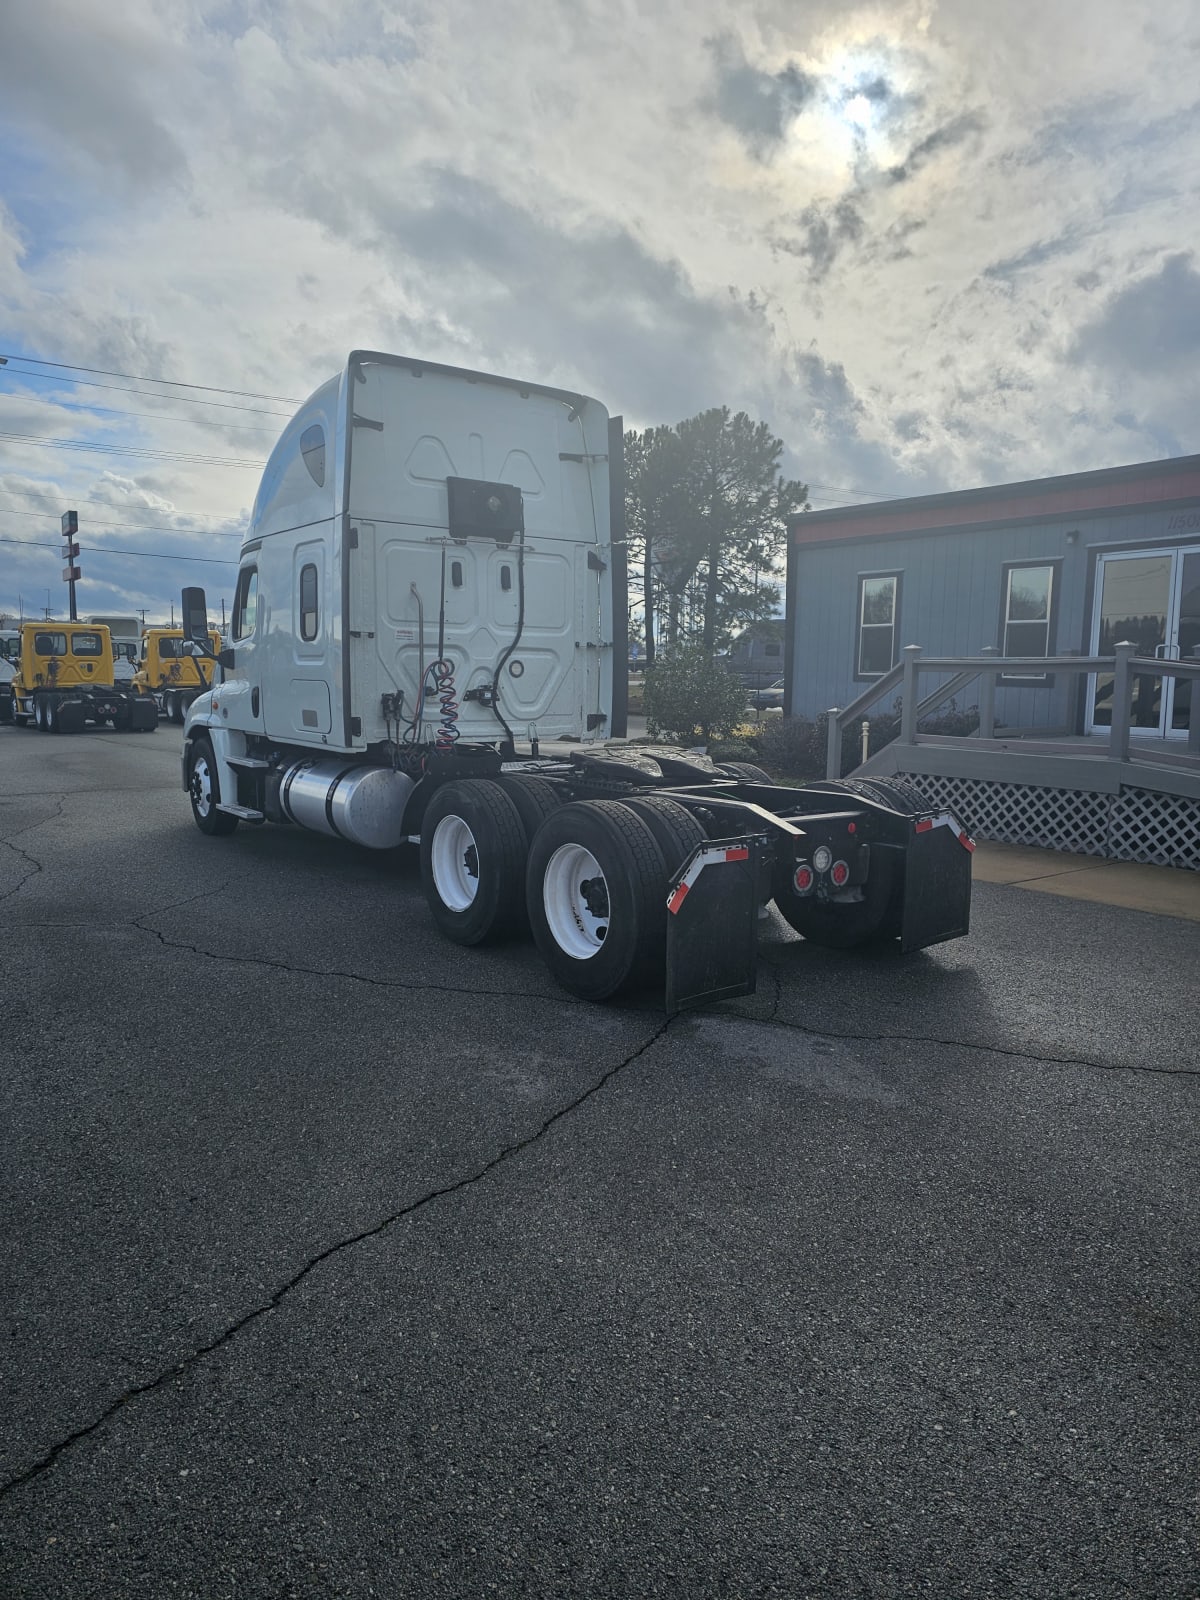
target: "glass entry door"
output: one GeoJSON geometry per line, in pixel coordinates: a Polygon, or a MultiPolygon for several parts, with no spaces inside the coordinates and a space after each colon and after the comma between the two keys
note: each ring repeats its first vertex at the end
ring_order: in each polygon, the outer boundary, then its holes
{"type": "MultiPolygon", "coordinates": [[[[1200,548],[1116,554],[1100,557],[1093,637],[1093,653],[1110,656],[1118,642],[1133,641],[1139,657],[1174,660],[1188,655],[1200,641],[1200,552],[1200,548]]],[[[1191,684],[1154,674],[1138,674],[1134,680],[1131,726],[1134,733],[1168,738],[1186,736],[1191,698],[1191,684]]],[[[1111,727],[1113,679],[1111,672],[1092,675],[1089,692],[1088,731],[1111,727]]]]}

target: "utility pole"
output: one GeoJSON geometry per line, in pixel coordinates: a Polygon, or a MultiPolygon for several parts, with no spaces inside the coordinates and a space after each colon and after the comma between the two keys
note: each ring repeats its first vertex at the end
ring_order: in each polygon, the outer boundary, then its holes
{"type": "Polygon", "coordinates": [[[81,575],[81,569],[73,564],[80,554],[80,547],[76,540],[78,529],[78,518],[76,510],[69,510],[62,515],[61,525],[63,539],[62,554],[67,563],[62,570],[63,579],[69,583],[69,614],[71,622],[78,621],[75,585],[81,575]]]}

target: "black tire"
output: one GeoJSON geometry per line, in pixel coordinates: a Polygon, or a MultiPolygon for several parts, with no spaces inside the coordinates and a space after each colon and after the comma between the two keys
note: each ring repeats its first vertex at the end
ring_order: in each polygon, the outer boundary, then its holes
{"type": "Polygon", "coordinates": [[[890,778],[871,778],[867,779],[841,779],[827,786],[878,801],[904,816],[923,815],[934,809],[916,786],[902,779],[890,778]]]}
{"type": "Polygon", "coordinates": [[[773,784],[774,780],[762,768],[750,763],[731,762],[719,764],[719,770],[727,775],[752,783],[773,784]]]}
{"type": "Polygon", "coordinates": [[[44,731],[54,734],[62,733],[62,727],[58,702],[54,696],[46,696],[44,704],[44,731]]]}
{"type": "Polygon", "coordinates": [[[789,924],[808,941],[828,948],[843,949],[883,942],[898,936],[902,901],[902,857],[896,849],[881,845],[872,845],[867,882],[862,887],[863,898],[858,901],[835,903],[819,900],[815,894],[799,897],[793,887],[790,867],[785,863],[775,870],[773,893],[776,905],[789,924]]]}
{"type": "Polygon", "coordinates": [[[513,802],[525,830],[527,842],[531,843],[542,823],[564,803],[565,791],[557,784],[545,778],[517,775],[503,775],[495,780],[513,802]]]}
{"type": "Polygon", "coordinates": [[[525,867],[528,847],[525,830],[515,803],[496,780],[470,779],[445,784],[434,792],[421,822],[420,862],[424,893],[438,928],[450,941],[470,947],[520,931],[524,918],[523,896],[525,867]]]}
{"type": "Polygon", "coordinates": [[[129,732],[132,725],[132,707],[129,702],[122,700],[111,719],[114,730],[120,732],[129,732]]]}
{"type": "Polygon", "coordinates": [[[234,833],[239,821],[238,817],[216,810],[221,798],[214,752],[210,741],[202,736],[191,743],[187,760],[188,790],[195,822],[201,832],[209,836],[226,836],[234,833]]]}
{"type": "Polygon", "coordinates": [[[666,928],[665,892],[666,870],[662,855],[646,821],[620,801],[590,800],[563,805],[542,825],[531,848],[527,877],[528,910],[535,941],[555,981],[582,1000],[602,1001],[663,977],[666,928]]]}
{"type": "Polygon", "coordinates": [[[44,693],[37,693],[34,697],[34,707],[33,718],[35,729],[40,732],[47,732],[47,726],[46,717],[47,697],[44,693]]]}
{"type": "Polygon", "coordinates": [[[172,724],[182,726],[185,720],[186,711],[183,696],[177,693],[172,698],[170,717],[172,724]]]}
{"type": "Polygon", "coordinates": [[[7,722],[13,720],[13,699],[10,691],[0,691],[0,722],[7,722]]]}
{"type": "Polygon", "coordinates": [[[668,880],[672,879],[685,860],[697,846],[706,842],[708,836],[698,820],[686,807],[666,796],[650,796],[632,798],[621,802],[645,822],[653,835],[663,857],[668,880]]]}

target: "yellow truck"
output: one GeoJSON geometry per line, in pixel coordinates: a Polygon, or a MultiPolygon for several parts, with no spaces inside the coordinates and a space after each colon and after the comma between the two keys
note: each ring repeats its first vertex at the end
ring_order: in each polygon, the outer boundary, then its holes
{"type": "MultiPolygon", "coordinates": [[[[141,653],[133,685],[140,695],[153,697],[159,710],[173,723],[182,725],[188,708],[197,697],[211,686],[214,661],[184,651],[184,633],[182,628],[148,628],[141,635],[141,653]]],[[[218,632],[209,631],[209,644],[214,655],[221,649],[221,641],[218,632]]]]}
{"type": "Polygon", "coordinates": [[[16,670],[10,689],[13,720],[21,727],[32,725],[41,732],[79,733],[89,726],[101,727],[109,723],[119,731],[155,731],[158,721],[157,704],[135,692],[131,684],[115,684],[111,630],[105,625],[49,620],[22,624],[16,670]]]}

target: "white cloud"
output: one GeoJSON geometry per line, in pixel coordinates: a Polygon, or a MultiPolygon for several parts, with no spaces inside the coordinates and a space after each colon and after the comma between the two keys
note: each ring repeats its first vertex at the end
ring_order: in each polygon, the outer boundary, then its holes
{"type": "MultiPolygon", "coordinates": [[[[817,482],[898,494],[1066,471],[1197,449],[1196,390],[1169,329],[1192,305],[1187,253],[1200,249],[1192,7],[1170,0],[1141,16],[1108,0],[1082,11],[1023,0],[983,11],[971,0],[905,0],[855,6],[667,0],[655,8],[580,0],[567,9],[448,0],[394,10],[378,0],[279,7],[264,0],[139,0],[108,15],[83,0],[55,0],[0,15],[0,350],[124,372],[152,373],[275,396],[303,396],[356,346],[388,348],[588,389],[640,427],[724,403],[761,415],[786,442],[788,471],[817,482]],[[1130,340],[1151,322],[1165,342],[1161,361],[1130,340]]],[[[223,460],[264,458],[281,418],[17,380],[0,376],[28,431],[223,460]]],[[[69,493],[114,493],[105,468],[165,517],[200,509],[233,528],[254,496],[255,471],[191,459],[85,457],[9,442],[0,469],[69,493]]],[[[115,584],[168,597],[190,573],[166,561],[115,584]]],[[[10,546],[0,546],[0,606],[9,602],[10,546]]],[[[5,515],[0,532],[36,526],[5,515]]]]}

